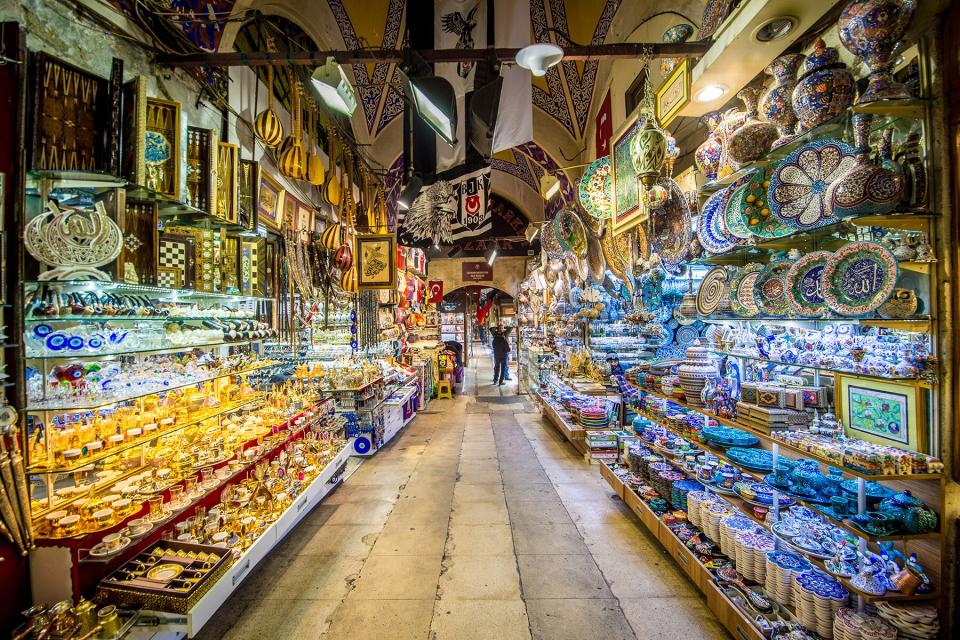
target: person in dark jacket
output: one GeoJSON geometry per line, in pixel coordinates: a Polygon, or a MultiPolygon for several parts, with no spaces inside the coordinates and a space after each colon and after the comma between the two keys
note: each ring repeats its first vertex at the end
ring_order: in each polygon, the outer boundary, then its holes
{"type": "Polygon", "coordinates": [[[499,327],[491,331],[494,337],[492,344],[495,365],[494,370],[494,384],[503,385],[506,372],[508,368],[508,361],[510,348],[507,336],[510,330],[509,328],[505,330],[499,327]]]}

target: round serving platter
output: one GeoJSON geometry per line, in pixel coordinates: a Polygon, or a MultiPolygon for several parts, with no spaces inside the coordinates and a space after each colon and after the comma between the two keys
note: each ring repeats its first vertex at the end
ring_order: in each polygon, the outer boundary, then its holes
{"type": "Polygon", "coordinates": [[[871,242],[852,242],[842,247],[835,252],[825,266],[823,272],[823,298],[830,309],[842,315],[854,317],[864,316],[874,311],[886,302],[893,293],[899,274],[899,267],[896,257],[887,249],[881,245],[871,242]]]}

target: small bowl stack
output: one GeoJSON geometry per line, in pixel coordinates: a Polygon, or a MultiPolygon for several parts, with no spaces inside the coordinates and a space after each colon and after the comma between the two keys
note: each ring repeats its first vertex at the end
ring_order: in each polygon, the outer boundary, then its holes
{"type": "Polygon", "coordinates": [[[745,531],[755,531],[758,525],[748,517],[741,514],[734,514],[728,516],[721,521],[719,531],[720,538],[718,542],[722,553],[732,558],[735,557],[736,549],[736,537],[741,533],[745,531]]]}
{"type": "Polygon", "coordinates": [[[818,571],[807,571],[795,575],[793,585],[793,596],[796,616],[800,623],[809,629],[814,631],[821,637],[827,639],[833,638],[833,623],[837,612],[847,604],[850,593],[833,577],[818,571]]]}
{"type": "Polygon", "coordinates": [[[862,613],[850,608],[842,608],[837,611],[833,626],[834,640],[896,640],[898,634],[897,629],[878,617],[864,612],[862,613]]]}
{"type": "Polygon", "coordinates": [[[701,511],[705,504],[716,502],[718,500],[715,494],[708,491],[692,491],[687,494],[687,505],[688,521],[695,526],[702,530],[701,519],[701,511]]]}
{"type": "Polygon", "coordinates": [[[797,574],[814,569],[809,561],[797,553],[784,551],[771,551],[766,554],[766,573],[765,588],[768,594],[781,604],[787,606],[793,606],[794,602],[793,595],[793,586],[794,578],[797,574]]]}
{"type": "Polygon", "coordinates": [[[720,502],[701,504],[700,522],[703,530],[712,541],[719,543],[720,539],[720,522],[732,512],[727,504],[720,502]]]}
{"type": "Polygon", "coordinates": [[[674,482],[672,486],[672,491],[671,500],[674,508],[682,510],[689,513],[688,502],[688,497],[691,492],[702,490],[703,486],[698,482],[686,479],[682,479],[674,482]]]}
{"type": "Polygon", "coordinates": [[[609,423],[607,413],[603,407],[591,406],[581,408],[578,414],[578,423],[585,428],[592,429],[605,429],[609,423]]]}
{"type": "Polygon", "coordinates": [[[878,615],[898,630],[898,638],[908,640],[929,640],[937,637],[940,629],[937,609],[929,605],[905,604],[894,604],[890,602],[880,601],[876,605],[878,615]]]}
{"type": "Polygon", "coordinates": [[[737,571],[746,578],[760,584],[764,584],[766,575],[766,553],[773,550],[775,546],[774,540],[768,533],[759,531],[743,531],[735,537],[735,562],[737,571]]]}

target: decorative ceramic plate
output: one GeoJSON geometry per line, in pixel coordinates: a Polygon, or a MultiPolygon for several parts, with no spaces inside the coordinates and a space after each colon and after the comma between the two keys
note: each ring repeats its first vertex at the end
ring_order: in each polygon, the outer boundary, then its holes
{"type": "Polygon", "coordinates": [[[734,238],[721,229],[720,224],[724,214],[728,187],[712,194],[704,204],[698,219],[697,235],[702,246],[706,252],[713,254],[721,254],[731,250],[737,245],[734,238]]]}
{"type": "Polygon", "coordinates": [[[799,316],[810,317],[819,317],[829,310],[823,296],[823,271],[833,253],[825,251],[815,251],[802,256],[789,270],[786,276],[786,297],[790,310],[799,316]]]}
{"type": "Polygon", "coordinates": [[[728,274],[725,267],[721,266],[714,266],[707,274],[702,281],[697,296],[697,310],[700,315],[708,316],[718,309],[724,296],[727,294],[727,286],[728,274]]]}
{"type": "Polygon", "coordinates": [[[746,191],[750,183],[748,182],[735,189],[728,201],[724,211],[724,226],[727,232],[738,240],[738,244],[746,244],[753,236],[750,230],[744,222],[742,213],[746,205],[746,191]]]}
{"type": "Polygon", "coordinates": [[[826,265],[823,272],[823,297],[829,308],[840,314],[848,316],[863,316],[872,312],[882,305],[893,293],[899,274],[899,267],[895,256],[883,246],[872,242],[852,242],[836,251],[826,265]]]}
{"type": "Polygon", "coordinates": [[[587,229],[577,213],[573,209],[567,208],[560,211],[553,220],[552,224],[558,242],[562,249],[572,252],[576,257],[582,257],[586,254],[587,242],[587,229]]]}
{"type": "Polygon", "coordinates": [[[560,259],[564,256],[565,251],[557,239],[553,224],[545,224],[541,233],[541,243],[544,250],[551,259],[560,259]]]}
{"type": "Polygon", "coordinates": [[[622,280],[626,280],[626,274],[631,265],[631,243],[634,236],[633,230],[623,232],[615,237],[612,232],[612,225],[608,222],[604,233],[601,239],[601,249],[608,267],[612,273],[622,280]]]}
{"type": "Polygon", "coordinates": [[[580,203],[589,215],[598,220],[607,220],[611,215],[613,209],[612,204],[612,194],[613,190],[610,157],[606,156],[599,158],[587,167],[579,182],[578,195],[580,203]]]}
{"type": "Polygon", "coordinates": [[[691,218],[683,192],[674,181],[670,180],[668,186],[669,196],[664,206],[651,210],[648,224],[650,229],[650,243],[654,252],[658,254],[665,264],[674,265],[680,264],[687,259],[692,238],[691,218]]]}
{"type": "Polygon", "coordinates": [[[753,293],[761,315],[773,317],[784,316],[788,311],[788,305],[785,292],[786,286],[785,280],[787,272],[792,265],[790,260],[774,258],[759,275],[755,283],[753,293]]]}
{"type": "Polygon", "coordinates": [[[675,332],[675,339],[678,346],[685,347],[692,345],[699,337],[699,331],[693,326],[686,325],[678,327],[675,332]]]}
{"type": "Polygon", "coordinates": [[[184,566],[174,563],[164,563],[151,568],[147,573],[147,577],[153,580],[168,582],[180,575],[184,569],[184,566]]]}
{"type": "Polygon", "coordinates": [[[747,184],[741,187],[743,204],[740,214],[742,222],[753,236],[764,239],[778,238],[794,233],[794,229],[782,223],[771,211],[768,200],[768,194],[771,176],[779,164],[774,164],[759,170],[752,175],[747,184]]]}
{"type": "Polygon", "coordinates": [[[827,192],[830,185],[841,178],[856,163],[853,147],[839,140],[823,140],[811,142],[797,149],[785,158],[772,173],[768,195],[770,209],[774,216],[784,224],[798,230],[807,230],[833,223],[838,220],[832,213],[827,192]]]}
{"type": "Polygon", "coordinates": [[[746,318],[757,316],[760,311],[754,296],[754,287],[757,280],[764,268],[762,264],[752,262],[736,273],[731,280],[730,287],[730,299],[731,307],[735,315],[746,318]]]}
{"type": "Polygon", "coordinates": [[[773,456],[771,452],[761,449],[736,447],[732,447],[726,451],[727,457],[735,463],[747,469],[757,471],[771,471],[773,468],[773,456]]]}
{"type": "Polygon", "coordinates": [[[703,12],[702,23],[699,35],[699,39],[704,40],[711,38],[718,28],[727,14],[729,4],[729,0],[708,0],[703,12]]]}

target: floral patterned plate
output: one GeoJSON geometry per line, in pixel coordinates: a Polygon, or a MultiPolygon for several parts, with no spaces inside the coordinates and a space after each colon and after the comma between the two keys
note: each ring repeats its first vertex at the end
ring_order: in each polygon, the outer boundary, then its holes
{"type": "Polygon", "coordinates": [[[853,242],[844,246],[834,253],[823,269],[823,297],[829,308],[842,315],[857,317],[869,314],[886,302],[893,292],[899,275],[899,266],[895,257],[889,250],[879,244],[871,242],[853,242]]]}
{"type": "Polygon", "coordinates": [[[826,251],[815,251],[805,255],[792,265],[786,276],[786,297],[790,310],[797,315],[807,317],[817,317],[822,315],[829,309],[823,297],[823,271],[833,253],[826,251]]]}
{"type": "Polygon", "coordinates": [[[732,309],[735,315],[746,318],[757,316],[760,311],[754,296],[754,286],[764,267],[758,263],[753,263],[747,265],[731,278],[730,291],[730,300],[732,309]]]}
{"type": "Polygon", "coordinates": [[[725,267],[721,266],[714,266],[706,275],[702,281],[697,296],[697,310],[700,315],[708,316],[716,311],[720,306],[723,299],[727,294],[727,286],[728,274],[725,267]]]}
{"type": "Polygon", "coordinates": [[[681,263],[687,259],[692,238],[691,219],[684,193],[674,181],[670,180],[668,185],[669,197],[664,205],[651,211],[649,220],[650,236],[650,242],[653,251],[659,255],[664,264],[676,265],[681,263]]]}
{"type": "Polygon", "coordinates": [[[758,170],[742,188],[743,194],[743,205],[740,211],[742,222],[753,236],[764,239],[779,238],[794,233],[794,229],[782,223],[777,217],[772,214],[768,200],[768,192],[773,172],[779,164],[775,164],[758,170]]]}
{"type": "Polygon", "coordinates": [[[694,344],[694,343],[699,337],[699,332],[696,327],[687,325],[678,327],[675,332],[675,338],[677,345],[684,348],[694,344]]]}
{"type": "Polygon", "coordinates": [[[734,236],[727,230],[725,222],[725,213],[727,205],[735,190],[741,186],[742,182],[738,181],[715,192],[703,205],[698,221],[698,236],[701,244],[707,252],[714,254],[723,254],[746,242],[734,236]]]}
{"type": "Polygon", "coordinates": [[[782,161],[772,173],[768,195],[770,210],[776,218],[786,225],[798,230],[809,230],[833,223],[839,220],[832,213],[827,192],[830,185],[845,175],[856,163],[853,147],[839,140],[822,140],[809,143],[795,150],[782,161]]]}
{"type": "Polygon", "coordinates": [[[792,264],[790,260],[775,257],[760,273],[754,285],[753,294],[758,306],[761,315],[773,317],[777,317],[785,315],[789,311],[785,293],[786,288],[785,279],[787,273],[792,264]]]}
{"type": "Polygon", "coordinates": [[[610,157],[604,155],[588,166],[579,182],[578,194],[579,202],[590,216],[598,220],[607,220],[612,213],[612,194],[613,190],[610,157]]]}
{"type": "Polygon", "coordinates": [[[742,185],[734,191],[728,201],[724,211],[724,226],[727,232],[736,239],[737,244],[746,244],[754,236],[743,220],[742,212],[746,205],[745,198],[749,182],[742,185]]]}

